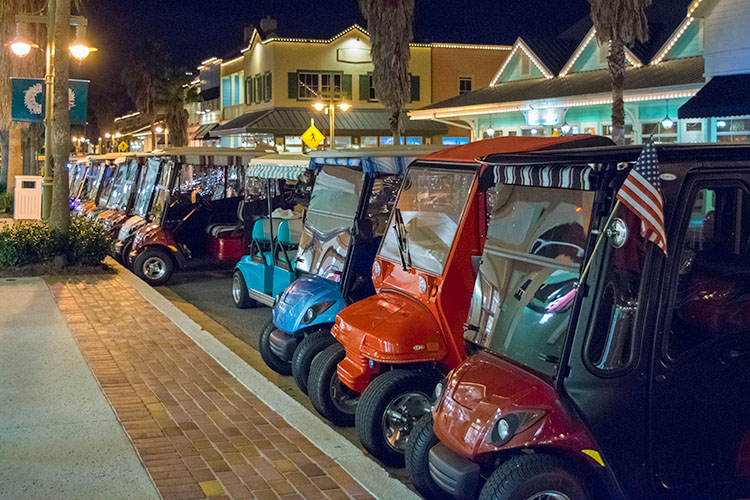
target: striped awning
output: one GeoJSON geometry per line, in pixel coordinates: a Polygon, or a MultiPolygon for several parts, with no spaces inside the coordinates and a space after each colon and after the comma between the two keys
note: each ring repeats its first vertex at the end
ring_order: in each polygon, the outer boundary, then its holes
{"type": "Polygon", "coordinates": [[[310,165],[310,159],[305,159],[294,160],[290,159],[279,159],[271,160],[259,158],[251,161],[245,172],[246,176],[262,178],[296,180],[310,165]]]}
{"type": "Polygon", "coordinates": [[[310,167],[318,169],[326,165],[341,165],[352,166],[360,168],[366,173],[373,174],[403,174],[406,170],[409,164],[415,160],[417,156],[363,156],[359,157],[317,157],[311,158],[310,167]]]}
{"type": "Polygon", "coordinates": [[[495,173],[496,182],[505,184],[581,190],[593,190],[592,174],[594,169],[587,165],[562,165],[554,166],[547,165],[543,166],[495,166],[495,173]]]}

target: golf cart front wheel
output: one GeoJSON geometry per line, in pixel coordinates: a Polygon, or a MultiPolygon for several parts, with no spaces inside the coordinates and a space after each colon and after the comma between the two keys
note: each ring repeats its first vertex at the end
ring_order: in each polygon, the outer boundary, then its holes
{"type": "Polygon", "coordinates": [[[430,412],[431,406],[431,395],[439,379],[431,372],[399,369],[386,372],[378,376],[367,386],[360,399],[356,414],[356,429],[361,442],[367,451],[389,466],[404,467],[404,454],[407,442],[415,424],[421,417],[430,412]]]}
{"type": "Polygon", "coordinates": [[[338,426],[350,426],[354,424],[356,408],[358,404],[359,396],[339,380],[337,373],[337,366],[345,357],[344,347],[338,342],[326,348],[315,357],[312,363],[308,380],[308,392],[313,407],[324,417],[338,426]]]}
{"type": "Polygon", "coordinates": [[[269,320],[261,332],[259,340],[259,351],[264,362],[274,371],[282,375],[291,375],[291,362],[282,359],[272,352],[270,344],[270,336],[276,329],[273,320],[269,320]]]}
{"type": "Polygon", "coordinates": [[[405,457],[406,468],[415,487],[424,497],[434,500],[448,500],[454,498],[437,485],[430,475],[429,468],[429,451],[440,442],[433,430],[433,421],[431,413],[426,413],[415,425],[406,446],[405,457]]]}
{"type": "Polygon", "coordinates": [[[511,457],[493,472],[480,492],[479,500],[592,500],[585,482],[565,461],[554,456],[542,454],[528,454],[511,457]]]}
{"type": "Polygon", "coordinates": [[[169,280],[174,271],[174,263],[170,255],[158,248],[153,248],[144,251],[137,256],[134,262],[134,270],[137,275],[151,286],[157,286],[162,285],[169,280]]]}
{"type": "Polygon", "coordinates": [[[321,352],[328,347],[337,342],[328,329],[314,331],[307,334],[300,343],[295,350],[292,361],[292,374],[297,385],[306,395],[308,392],[308,380],[313,359],[321,352]]]}

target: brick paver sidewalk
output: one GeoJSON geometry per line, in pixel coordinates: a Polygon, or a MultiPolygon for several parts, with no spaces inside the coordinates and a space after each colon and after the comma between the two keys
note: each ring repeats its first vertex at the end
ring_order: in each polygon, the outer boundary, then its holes
{"type": "Polygon", "coordinates": [[[98,275],[67,278],[49,278],[48,284],[89,365],[160,492],[165,498],[186,499],[210,497],[214,498],[305,499],[372,498],[365,490],[334,462],[257,398],[118,275],[98,275]]]}

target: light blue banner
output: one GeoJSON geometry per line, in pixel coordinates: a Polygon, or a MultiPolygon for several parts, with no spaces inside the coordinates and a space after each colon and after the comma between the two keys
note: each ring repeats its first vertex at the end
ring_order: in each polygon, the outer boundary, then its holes
{"type": "MultiPolygon", "coordinates": [[[[44,121],[45,101],[45,87],[43,79],[25,78],[11,78],[12,98],[12,121],[29,122],[40,122],[44,121]]],[[[85,125],[87,117],[88,80],[71,80],[69,82],[69,95],[70,123],[76,125],[85,125]]]]}

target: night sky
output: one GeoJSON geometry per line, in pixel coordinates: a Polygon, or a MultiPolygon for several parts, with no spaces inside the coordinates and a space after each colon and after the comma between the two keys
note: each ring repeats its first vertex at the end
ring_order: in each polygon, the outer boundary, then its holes
{"type": "MultiPolygon", "coordinates": [[[[91,79],[94,85],[108,82],[119,83],[122,69],[130,58],[137,56],[134,50],[139,40],[158,40],[164,45],[175,62],[189,70],[194,70],[201,61],[213,56],[225,57],[242,45],[243,26],[257,24],[262,17],[273,16],[279,21],[279,35],[294,37],[328,38],[356,22],[365,25],[355,0],[267,0],[263,1],[243,0],[87,0],[84,13],[89,19],[89,41],[101,50],[73,70],[75,75],[91,79]]],[[[587,0],[416,0],[415,25],[415,41],[512,44],[518,35],[542,37],[555,36],[589,13],[587,0]]]]}

